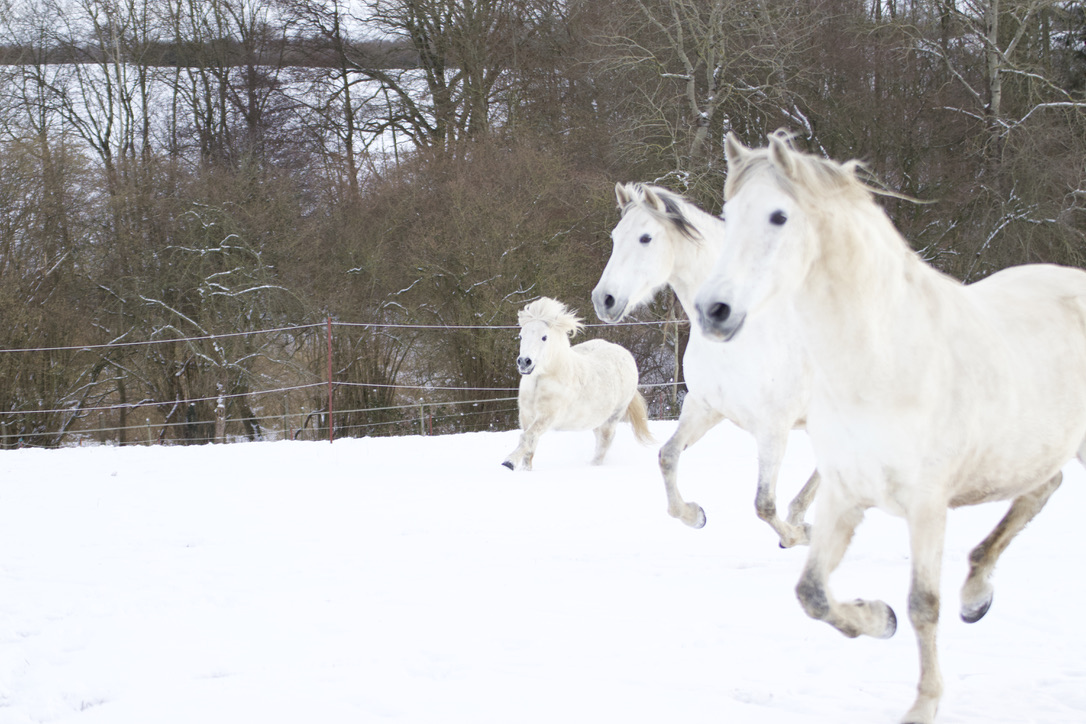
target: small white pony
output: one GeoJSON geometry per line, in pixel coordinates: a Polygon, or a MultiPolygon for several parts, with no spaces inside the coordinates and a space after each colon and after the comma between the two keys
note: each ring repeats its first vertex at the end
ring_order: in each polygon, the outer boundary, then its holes
{"type": "Polygon", "coordinates": [[[523,432],[516,448],[502,464],[513,470],[520,466],[529,471],[540,436],[548,430],[594,430],[596,446],[592,464],[602,463],[613,440],[618,422],[626,418],[631,424],[637,440],[644,444],[652,442],[645,401],[637,389],[639,375],[634,357],[623,347],[600,339],[590,340],[571,347],[569,338],[583,327],[581,320],[558,301],[544,297],[529,303],[518,315],[521,342],[517,365],[521,376],[518,399],[520,425],[523,432]]]}
{"type": "MultiPolygon", "coordinates": [[[[803,518],[818,485],[817,470],[791,504],[786,522],[777,515],[775,489],[790,430],[803,424],[809,398],[810,368],[797,343],[798,334],[790,318],[781,314],[772,325],[761,325],[728,347],[707,340],[695,325],[682,360],[687,390],[676,431],[660,450],[659,461],[671,515],[698,529],[705,524],[705,513],[697,503],[683,501],[677,486],[677,471],[680,454],[726,417],[755,437],[758,450],[758,482],[755,506],[758,515],[777,532],[782,548],[807,543],[809,534],[803,518]]],[[[649,302],[660,287],[671,285],[689,319],[695,319],[694,295],[712,271],[725,241],[724,222],[676,194],[656,186],[640,184],[616,184],[615,193],[622,216],[612,233],[613,252],[592,295],[596,315],[604,322],[616,323],[639,305],[649,302]]]]}
{"type": "Polygon", "coordinates": [[[912,570],[907,610],[918,639],[920,666],[918,695],[904,722],[931,724],[944,688],[935,648],[940,605],[940,576],[948,508],[1011,499],[1010,511],[969,557],[970,569],[961,592],[961,617],[967,622],[979,621],[992,603],[991,574],[1000,555],[1061,484],[1061,467],[1074,456],[1086,463],[1086,271],[1048,265],[1011,267],[967,287],[926,265],[907,245],[856,174],[857,163],[840,164],[793,150],[785,136],[773,135],[767,149],[749,150],[728,136],[726,202],[729,244],[696,300],[699,318],[708,335],[727,341],[776,322],[769,313],[780,300],[792,300],[801,319],[800,335],[815,368],[807,428],[823,479],[807,562],[796,590],[805,612],[851,636],[889,637],[897,629],[895,613],[883,601],[837,601],[828,584],[867,508],[876,506],[907,521],[912,570]]]}

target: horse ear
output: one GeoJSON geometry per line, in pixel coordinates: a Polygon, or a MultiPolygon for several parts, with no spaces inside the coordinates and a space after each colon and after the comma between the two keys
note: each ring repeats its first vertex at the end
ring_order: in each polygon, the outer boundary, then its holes
{"type": "Polygon", "coordinates": [[[792,178],[795,174],[795,163],[792,155],[792,151],[784,137],[776,133],[769,136],[769,156],[771,163],[778,167],[787,177],[792,178]]]}
{"type": "Polygon", "coordinates": [[[733,169],[750,150],[742,144],[731,131],[725,136],[725,155],[729,169],[733,169]]]}
{"type": "Polygon", "coordinates": [[[567,331],[567,337],[572,338],[578,334],[583,328],[583,324],[581,319],[571,314],[569,329],[567,331]]]}
{"type": "Polygon", "coordinates": [[[656,191],[650,187],[644,187],[643,190],[644,200],[647,205],[661,213],[666,213],[667,209],[664,201],[656,191]]]}
{"type": "Polygon", "coordinates": [[[619,181],[615,186],[615,192],[617,204],[620,209],[625,208],[632,200],[632,196],[629,191],[627,185],[619,181]]]}

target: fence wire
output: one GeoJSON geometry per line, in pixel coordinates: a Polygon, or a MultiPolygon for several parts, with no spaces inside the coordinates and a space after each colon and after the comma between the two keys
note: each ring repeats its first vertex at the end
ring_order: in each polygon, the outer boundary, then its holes
{"type": "MultiPolygon", "coordinates": [[[[337,370],[332,369],[332,379],[259,387],[242,391],[159,399],[143,396],[136,402],[120,401],[116,392],[106,393],[93,402],[0,409],[0,447],[11,448],[26,445],[68,445],[85,443],[162,444],[221,442],[244,439],[326,439],[377,434],[431,434],[435,431],[451,431],[469,424],[476,430],[494,420],[515,420],[517,386],[476,386],[416,381],[372,382],[335,379],[337,370]],[[351,390],[380,399],[408,398],[399,404],[336,405],[337,395],[351,390]],[[199,404],[215,412],[213,419],[187,417],[199,404]],[[233,401],[244,402],[246,413],[227,415],[225,411],[233,401]]],[[[0,349],[0,360],[22,355],[95,352],[105,359],[111,351],[170,344],[191,344],[257,336],[284,335],[293,340],[328,332],[330,362],[333,329],[421,332],[496,331],[518,330],[518,325],[441,325],[328,322],[282,326],[251,331],[143,340],[120,339],[101,344],[0,349]]],[[[670,388],[670,405],[659,395],[649,401],[656,419],[677,416],[681,384],[673,381],[640,385],[646,396],[670,388]]],[[[656,322],[628,322],[617,325],[585,324],[587,328],[648,327],[677,323],[672,320],[656,322]]],[[[313,369],[299,371],[299,365],[280,361],[280,366],[291,369],[290,374],[314,377],[313,369]]],[[[260,377],[274,380],[276,375],[266,372],[260,377]]],[[[17,360],[9,369],[21,369],[17,360]]]]}

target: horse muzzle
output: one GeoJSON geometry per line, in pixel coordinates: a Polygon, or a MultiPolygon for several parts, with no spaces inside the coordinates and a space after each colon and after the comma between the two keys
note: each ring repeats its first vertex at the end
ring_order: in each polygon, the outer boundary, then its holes
{"type": "Polygon", "coordinates": [[[624,317],[628,303],[626,299],[619,299],[608,293],[604,290],[598,288],[593,291],[592,296],[593,306],[598,318],[605,323],[612,324],[619,322],[624,317]]]}
{"type": "Polygon", "coordinates": [[[529,375],[534,371],[535,365],[535,361],[526,357],[518,357],[517,362],[517,366],[518,370],[521,375],[529,375]]]}
{"type": "Polygon", "coordinates": [[[746,314],[735,310],[729,305],[722,301],[713,301],[706,303],[699,301],[696,306],[699,325],[704,336],[711,340],[719,342],[727,342],[736,336],[742,328],[745,322],[746,314]]]}

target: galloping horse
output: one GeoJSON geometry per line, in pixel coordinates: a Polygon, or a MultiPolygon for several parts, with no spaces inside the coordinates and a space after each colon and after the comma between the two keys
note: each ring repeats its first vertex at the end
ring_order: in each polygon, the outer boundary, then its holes
{"type": "MultiPolygon", "coordinates": [[[[698,529],[705,524],[705,513],[698,504],[684,501],[677,488],[677,468],[680,454],[726,417],[755,437],[758,451],[758,483],[755,506],[758,515],[776,530],[783,548],[808,542],[808,529],[802,520],[818,485],[817,470],[791,504],[787,521],[778,518],[775,489],[790,430],[803,424],[809,397],[810,370],[796,343],[797,333],[789,315],[782,314],[774,325],[762,325],[729,347],[709,342],[695,326],[682,360],[688,392],[683,402],[677,430],[659,451],[659,462],[666,488],[669,514],[698,529]]],[[[725,242],[724,222],[676,194],[656,186],[640,184],[617,184],[615,191],[622,217],[612,233],[613,252],[591,297],[599,319],[614,324],[639,305],[649,302],[659,288],[670,284],[689,319],[694,320],[694,294],[711,272],[725,242]]]]}
{"type": "Polygon", "coordinates": [[[581,320],[558,301],[544,297],[529,303],[518,315],[521,343],[517,366],[521,376],[518,398],[519,415],[522,432],[518,445],[502,464],[513,470],[519,465],[529,471],[540,436],[548,430],[594,430],[597,443],[592,464],[602,463],[613,440],[618,422],[625,419],[631,423],[636,438],[644,444],[651,442],[645,400],[638,391],[638,370],[633,356],[622,346],[599,339],[590,340],[571,347],[569,338],[583,327],[581,320]]]}
{"type": "Polygon", "coordinates": [[[729,135],[726,145],[729,173],[726,186],[728,242],[715,271],[697,296],[697,310],[707,335],[726,341],[775,323],[769,314],[783,301],[792,301],[801,321],[798,330],[815,369],[807,426],[822,480],[807,562],[796,590],[805,612],[849,635],[891,636],[897,627],[893,610],[882,601],[836,601],[828,584],[867,508],[876,506],[907,521],[912,571],[907,610],[918,639],[921,666],[917,697],[904,722],[932,723],[943,691],[936,649],[936,632],[940,606],[940,575],[948,508],[1011,499],[1009,513],[970,554],[970,569],[961,592],[961,617],[969,623],[981,619],[992,602],[991,572],[1008,543],[1039,511],[1062,481],[1061,467],[1072,458],[1086,459],[1086,271],[1048,265],[1010,267],[968,287],[926,265],[907,245],[856,174],[857,162],[840,164],[794,150],[784,136],[773,135],[767,149],[749,150],[729,135]]]}

